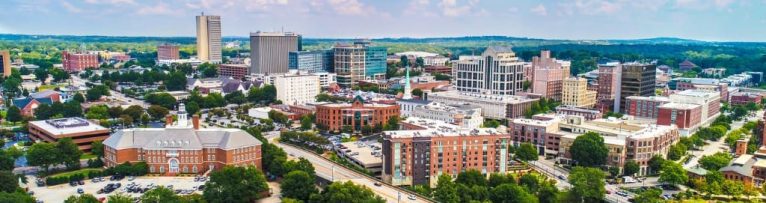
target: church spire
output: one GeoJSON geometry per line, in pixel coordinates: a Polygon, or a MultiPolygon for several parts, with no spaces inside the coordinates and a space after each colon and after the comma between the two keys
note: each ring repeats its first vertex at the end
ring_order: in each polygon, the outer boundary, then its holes
{"type": "Polygon", "coordinates": [[[412,99],[411,87],[410,80],[410,67],[408,63],[406,66],[406,69],[405,83],[404,92],[404,97],[403,95],[402,99],[412,99]]]}

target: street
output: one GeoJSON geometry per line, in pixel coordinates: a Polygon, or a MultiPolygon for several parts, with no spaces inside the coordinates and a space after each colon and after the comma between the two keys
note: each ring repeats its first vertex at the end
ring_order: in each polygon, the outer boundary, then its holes
{"type": "MultiPolygon", "coordinates": [[[[112,98],[113,96],[116,100],[128,103],[128,105],[137,105],[142,107],[146,109],[150,106],[146,101],[140,100],[128,97],[121,93],[110,89],[110,93],[112,98]]],[[[86,81],[82,79],[78,76],[78,75],[75,74],[71,75],[71,80],[74,86],[85,86],[86,81]]]]}
{"type": "MultiPolygon", "coordinates": [[[[708,144],[702,147],[702,150],[690,150],[690,154],[693,155],[691,159],[687,163],[683,163],[683,167],[686,169],[697,167],[699,159],[703,156],[707,156],[712,155],[718,152],[730,152],[729,146],[725,142],[725,136],[716,141],[708,142],[708,144]]],[[[733,121],[731,125],[731,129],[726,132],[726,135],[733,130],[741,128],[746,122],[759,120],[760,116],[764,114],[764,110],[760,110],[756,112],[754,117],[748,116],[744,117],[744,119],[739,121],[733,121]]]]}

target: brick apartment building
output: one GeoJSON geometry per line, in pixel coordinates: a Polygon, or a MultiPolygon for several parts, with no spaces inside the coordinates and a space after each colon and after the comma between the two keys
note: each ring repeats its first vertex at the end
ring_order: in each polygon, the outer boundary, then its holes
{"type": "Polygon", "coordinates": [[[669,98],[665,97],[649,96],[631,96],[626,98],[626,114],[638,117],[651,118],[658,118],[659,106],[670,102],[669,98]]]}
{"type": "MultiPolygon", "coordinates": [[[[164,175],[191,174],[201,174],[211,170],[219,169],[225,166],[255,166],[262,170],[261,142],[240,129],[199,129],[199,117],[195,115],[190,126],[184,111],[180,111],[178,115],[178,122],[172,125],[173,119],[169,116],[166,121],[169,125],[165,128],[139,128],[127,129],[119,131],[104,141],[104,154],[105,166],[112,167],[125,162],[146,162],[149,167],[149,173],[164,175]]],[[[184,109],[183,103],[179,109],[184,109]]]]}
{"type": "Polygon", "coordinates": [[[248,73],[249,66],[245,64],[221,64],[219,68],[219,75],[227,77],[231,77],[235,79],[239,80],[245,77],[248,73]]]}
{"type": "Polygon", "coordinates": [[[176,60],[180,59],[179,54],[179,46],[170,44],[162,44],[157,46],[157,60],[176,60]]]}
{"type": "Polygon", "coordinates": [[[96,54],[82,53],[71,53],[63,50],[62,55],[62,62],[64,70],[68,72],[77,72],[85,70],[87,68],[98,68],[99,64],[98,55],[96,54]]]}
{"type": "Polygon", "coordinates": [[[322,104],[316,106],[316,121],[318,126],[326,127],[327,130],[334,131],[341,131],[344,127],[349,126],[355,132],[360,132],[363,126],[368,125],[373,127],[387,123],[390,117],[399,116],[400,112],[399,105],[392,104],[394,105],[374,103],[366,103],[361,97],[357,96],[353,101],[353,103],[344,103],[322,104]]]}
{"type": "Polygon", "coordinates": [[[676,125],[678,128],[683,129],[696,128],[702,121],[702,106],[694,104],[674,103],[668,103],[658,107],[658,111],[657,122],[658,125],[676,125]]]}
{"type": "Polygon", "coordinates": [[[454,125],[434,120],[410,117],[402,125],[420,126],[420,129],[389,131],[384,132],[384,138],[382,150],[383,154],[383,170],[382,179],[394,185],[409,185],[428,184],[435,187],[438,175],[447,174],[454,178],[462,171],[474,169],[480,171],[487,176],[492,173],[507,173],[511,162],[511,156],[508,150],[510,142],[510,135],[491,128],[460,128],[454,125]]]}
{"type": "Polygon", "coordinates": [[[84,119],[76,117],[72,117],[70,118],[65,118],[45,120],[30,121],[28,127],[29,135],[32,140],[48,142],[55,142],[63,138],[71,138],[81,151],[91,152],[91,144],[95,141],[102,141],[109,137],[110,131],[108,129],[84,119]]]}
{"type": "Polygon", "coordinates": [[[759,94],[755,93],[747,92],[739,92],[731,94],[731,102],[730,100],[731,105],[744,105],[751,102],[758,104],[761,103],[763,96],[759,94]]]}

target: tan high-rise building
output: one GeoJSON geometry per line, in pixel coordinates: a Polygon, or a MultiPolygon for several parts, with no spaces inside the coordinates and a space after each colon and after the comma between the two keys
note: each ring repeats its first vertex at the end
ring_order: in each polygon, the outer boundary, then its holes
{"type": "Polygon", "coordinates": [[[5,50],[0,50],[0,71],[2,71],[2,75],[3,77],[7,77],[11,75],[11,60],[10,56],[9,51],[5,50]]]}
{"type": "Polygon", "coordinates": [[[289,52],[300,51],[300,36],[294,33],[286,32],[256,32],[250,34],[251,60],[251,66],[250,73],[256,73],[260,74],[271,73],[287,73],[289,65],[289,52]]]}
{"type": "Polygon", "coordinates": [[[197,57],[202,61],[213,63],[222,63],[221,44],[221,21],[220,16],[206,16],[203,12],[200,16],[196,16],[197,44],[197,57]]]}
{"type": "Polygon", "coordinates": [[[524,63],[516,55],[509,46],[490,46],[482,53],[481,57],[477,57],[465,60],[458,60],[453,63],[453,83],[458,91],[469,93],[486,93],[496,95],[514,95],[518,92],[523,91],[522,87],[524,71],[524,63]]]}
{"type": "Polygon", "coordinates": [[[551,58],[549,50],[543,50],[538,58],[537,56],[532,58],[531,74],[532,92],[546,98],[553,99],[556,101],[561,101],[562,83],[563,79],[569,77],[569,61],[556,60],[556,58],[551,58]]]}
{"type": "Polygon", "coordinates": [[[562,96],[562,105],[568,106],[583,107],[588,108],[592,107],[595,103],[596,91],[587,90],[587,81],[585,78],[572,77],[564,79],[563,83],[562,96]]]}

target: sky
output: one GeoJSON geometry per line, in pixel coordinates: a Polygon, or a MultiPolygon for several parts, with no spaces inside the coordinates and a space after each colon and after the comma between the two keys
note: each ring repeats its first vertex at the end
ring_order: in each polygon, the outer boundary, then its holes
{"type": "Polygon", "coordinates": [[[493,35],[553,39],[634,39],[660,37],[674,37],[712,41],[766,41],[766,0],[1,0],[0,9],[0,33],[25,34],[137,36],[195,36],[195,16],[202,13],[221,16],[223,36],[248,36],[249,32],[262,31],[292,31],[313,38],[447,37],[493,35]]]}

